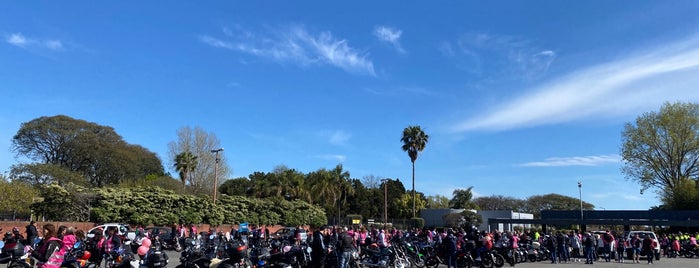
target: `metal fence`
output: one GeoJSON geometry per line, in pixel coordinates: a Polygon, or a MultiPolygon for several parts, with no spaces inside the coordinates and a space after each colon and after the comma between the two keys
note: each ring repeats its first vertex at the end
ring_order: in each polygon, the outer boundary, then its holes
{"type": "Polygon", "coordinates": [[[29,221],[31,215],[27,213],[22,213],[14,211],[0,211],[0,220],[3,221],[29,221]]]}

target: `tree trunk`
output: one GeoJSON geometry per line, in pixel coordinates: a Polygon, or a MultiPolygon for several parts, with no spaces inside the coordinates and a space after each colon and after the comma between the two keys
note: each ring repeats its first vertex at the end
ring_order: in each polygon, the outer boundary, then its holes
{"type": "Polygon", "coordinates": [[[413,160],[412,165],[412,203],[412,217],[414,218],[416,214],[415,203],[415,165],[413,160]]]}

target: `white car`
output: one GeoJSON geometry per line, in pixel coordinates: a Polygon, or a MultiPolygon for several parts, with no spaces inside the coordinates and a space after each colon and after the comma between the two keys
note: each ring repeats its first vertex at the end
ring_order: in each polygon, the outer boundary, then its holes
{"type": "MultiPolygon", "coordinates": [[[[655,259],[658,260],[660,259],[660,244],[657,235],[652,231],[630,231],[626,237],[630,244],[631,243],[631,239],[637,234],[642,241],[646,236],[650,236],[651,239],[655,242],[654,255],[655,259]]],[[[633,249],[627,249],[627,256],[633,256],[630,254],[633,249]]],[[[641,256],[645,256],[645,252],[641,251],[641,256]]],[[[632,245],[629,246],[632,247],[632,245]]],[[[652,257],[654,256],[649,256],[652,257]]]]}
{"type": "MultiPolygon", "coordinates": [[[[608,232],[604,231],[594,231],[593,234],[594,236],[597,240],[597,250],[598,254],[602,255],[606,254],[606,250],[605,252],[604,247],[603,236],[608,232]]],[[[611,247],[611,251],[614,255],[617,249],[617,242],[615,239],[612,243],[611,247]]]]}
{"type": "Polygon", "coordinates": [[[130,240],[134,240],[136,236],[136,232],[130,230],[132,229],[127,224],[115,223],[106,223],[104,224],[98,225],[90,229],[87,233],[87,237],[91,238],[95,236],[94,235],[93,231],[99,228],[103,230],[103,235],[106,236],[107,229],[110,227],[116,227],[118,231],[118,233],[123,239],[130,240]]]}

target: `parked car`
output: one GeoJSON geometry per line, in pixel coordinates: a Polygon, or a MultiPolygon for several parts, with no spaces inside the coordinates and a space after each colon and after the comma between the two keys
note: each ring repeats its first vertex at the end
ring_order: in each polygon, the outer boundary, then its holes
{"type": "Polygon", "coordinates": [[[273,238],[289,239],[290,237],[294,237],[297,232],[300,234],[300,241],[306,241],[307,239],[307,233],[305,229],[296,227],[283,227],[270,235],[272,239],[273,238]]]}
{"type": "MultiPolygon", "coordinates": [[[[653,241],[655,242],[654,255],[655,256],[645,256],[648,257],[655,257],[656,261],[660,259],[660,244],[657,235],[652,231],[631,231],[626,235],[627,241],[631,241],[631,237],[632,238],[636,235],[638,235],[640,239],[644,239],[646,236],[650,236],[653,241]]],[[[629,248],[631,249],[627,249],[627,256],[632,256],[632,250],[634,249],[629,248]]],[[[642,251],[641,254],[642,257],[646,255],[646,253],[642,251]]]]}
{"type": "Polygon", "coordinates": [[[172,230],[172,228],[170,227],[157,226],[155,227],[150,227],[144,228],[144,231],[151,234],[156,234],[156,233],[161,237],[165,239],[170,239],[172,230]]]}
{"type": "Polygon", "coordinates": [[[98,225],[90,229],[87,233],[87,237],[91,237],[90,238],[94,237],[94,230],[100,229],[103,231],[103,235],[107,236],[106,235],[107,229],[110,227],[116,227],[118,231],[118,233],[123,239],[130,240],[134,240],[136,236],[136,232],[132,231],[129,225],[120,223],[107,223],[99,225],[98,225]]]}

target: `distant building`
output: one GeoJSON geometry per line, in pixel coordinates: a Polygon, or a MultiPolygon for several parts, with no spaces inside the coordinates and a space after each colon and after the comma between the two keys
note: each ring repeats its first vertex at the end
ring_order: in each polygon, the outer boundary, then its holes
{"type": "MultiPolygon", "coordinates": [[[[479,230],[484,230],[491,231],[496,229],[502,231],[512,231],[515,226],[520,226],[525,229],[530,228],[531,224],[519,224],[511,223],[502,224],[504,223],[489,225],[488,220],[489,218],[512,219],[532,219],[534,218],[533,214],[516,212],[509,210],[497,210],[493,211],[473,211],[482,217],[483,223],[479,226],[479,230]]],[[[420,217],[424,219],[426,227],[442,227],[447,225],[444,221],[444,216],[453,213],[460,213],[464,211],[464,209],[422,209],[420,212],[420,217]]]]}
{"type": "Polygon", "coordinates": [[[533,214],[527,213],[516,212],[509,210],[491,210],[489,211],[478,211],[477,214],[480,215],[483,221],[481,225],[479,226],[479,230],[494,231],[492,230],[507,231],[513,231],[514,227],[518,226],[524,229],[528,229],[532,226],[529,224],[504,223],[494,224],[490,224],[488,221],[489,218],[512,219],[534,219],[533,214]]]}
{"type": "Polygon", "coordinates": [[[464,209],[421,209],[420,212],[420,217],[424,219],[426,227],[442,227],[447,226],[443,219],[443,217],[449,214],[456,213],[460,213],[464,211],[464,209]]]}

